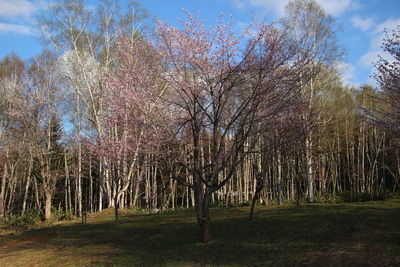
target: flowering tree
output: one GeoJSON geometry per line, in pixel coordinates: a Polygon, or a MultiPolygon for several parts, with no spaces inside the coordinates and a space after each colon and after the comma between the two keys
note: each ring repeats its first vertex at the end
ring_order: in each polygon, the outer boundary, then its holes
{"type": "Polygon", "coordinates": [[[400,83],[400,24],[392,32],[390,36],[387,32],[382,45],[383,50],[390,55],[390,59],[380,58],[376,65],[375,78],[379,86],[383,93],[383,100],[385,104],[384,110],[381,110],[379,121],[387,128],[398,138],[400,135],[400,83]]]}
{"type": "Polygon", "coordinates": [[[240,35],[236,34],[231,20],[225,24],[221,16],[216,26],[207,28],[201,20],[186,11],[187,19],[181,21],[181,29],[159,22],[157,39],[155,45],[165,61],[166,69],[162,75],[167,84],[168,99],[177,115],[177,139],[182,141],[184,136],[190,139],[190,147],[185,159],[178,162],[175,178],[190,187],[195,193],[195,201],[197,220],[202,232],[202,241],[206,243],[211,240],[209,210],[212,194],[222,187],[232,178],[236,167],[243,161],[247,154],[253,151],[258,139],[257,133],[261,129],[261,123],[272,118],[276,113],[285,108],[293,97],[292,93],[297,87],[297,79],[292,74],[294,69],[302,65],[294,62],[294,48],[288,39],[273,26],[255,25],[240,35]],[[193,176],[193,182],[187,183],[187,175],[193,176]],[[209,146],[209,152],[205,153],[202,146],[209,146]]]}
{"type": "MultiPolygon", "coordinates": [[[[54,0],[47,10],[36,18],[41,30],[42,39],[54,48],[62,57],[63,72],[69,81],[69,84],[75,93],[76,102],[77,172],[77,190],[78,206],[77,215],[82,216],[82,150],[81,137],[86,134],[81,132],[86,121],[90,121],[90,125],[97,135],[101,136],[104,129],[102,118],[104,110],[101,104],[106,87],[106,76],[112,69],[113,62],[115,61],[114,52],[115,43],[118,37],[118,33],[129,34],[133,35],[144,30],[140,26],[147,16],[147,12],[135,0],[125,1],[125,7],[121,13],[120,1],[101,0],[96,2],[96,11],[88,7],[85,0],[54,0]]],[[[103,208],[103,195],[107,196],[108,207],[112,206],[112,189],[108,186],[112,183],[108,179],[110,170],[106,169],[109,165],[107,156],[99,159],[100,169],[99,211],[103,208]]]]}
{"type": "Polygon", "coordinates": [[[104,112],[101,119],[104,123],[103,135],[99,135],[92,146],[94,152],[99,156],[108,158],[107,167],[111,170],[110,174],[112,183],[112,188],[116,220],[118,224],[118,207],[121,197],[131,184],[131,179],[138,166],[140,154],[154,152],[162,140],[161,136],[169,119],[169,113],[166,112],[160,97],[164,91],[159,77],[160,71],[160,63],[154,50],[148,42],[142,38],[138,37],[131,39],[121,37],[116,46],[117,59],[116,66],[106,79],[107,93],[100,104],[104,106],[104,112]]]}

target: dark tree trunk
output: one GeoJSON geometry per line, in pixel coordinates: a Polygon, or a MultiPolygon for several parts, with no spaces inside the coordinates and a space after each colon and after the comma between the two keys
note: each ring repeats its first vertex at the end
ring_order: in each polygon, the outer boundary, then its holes
{"type": "Polygon", "coordinates": [[[202,227],[201,225],[202,233],[202,241],[205,245],[206,244],[210,241],[211,241],[211,229],[210,225],[211,225],[210,217],[208,216],[204,217],[203,216],[202,223],[202,227]]]}
{"type": "Polygon", "coordinates": [[[119,220],[118,205],[118,194],[116,194],[116,196],[114,198],[114,204],[115,218],[116,224],[119,224],[119,220]]]}
{"type": "Polygon", "coordinates": [[[251,220],[253,220],[253,216],[256,202],[258,198],[259,193],[255,192],[257,193],[253,196],[252,201],[252,202],[249,218],[251,220]]]}
{"type": "Polygon", "coordinates": [[[211,193],[212,192],[207,189],[204,190],[201,185],[195,188],[196,198],[196,214],[198,223],[200,227],[201,233],[201,242],[205,243],[206,245],[210,240],[211,242],[211,222],[209,214],[209,210],[211,198],[211,193]]]}
{"type": "Polygon", "coordinates": [[[252,199],[252,203],[249,218],[251,220],[253,220],[254,211],[256,202],[259,197],[260,194],[264,187],[264,182],[263,184],[262,180],[257,180],[256,190],[255,191],[254,195],[252,199]]]}

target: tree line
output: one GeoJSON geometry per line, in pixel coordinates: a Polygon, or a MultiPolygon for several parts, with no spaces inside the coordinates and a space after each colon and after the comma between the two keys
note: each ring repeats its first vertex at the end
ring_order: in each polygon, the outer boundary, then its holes
{"type": "Polygon", "coordinates": [[[398,151],[399,65],[399,29],[387,35],[382,48],[395,59],[390,61],[383,58],[375,64],[378,90],[366,85],[360,88],[351,88],[343,84],[337,69],[338,60],[342,57],[341,48],[336,45],[336,23],[314,0],[295,0],[288,3],[285,17],[273,23],[254,21],[239,35],[232,20],[221,16],[215,25],[206,25],[204,20],[186,11],[179,28],[162,21],[147,23],[147,12],[133,0],[122,12],[116,1],[101,1],[96,12],[86,8],[83,1],[59,0],[37,18],[47,49],[31,60],[23,61],[14,53],[0,60],[1,99],[0,106],[0,212],[1,216],[20,215],[32,210],[43,211],[43,219],[50,220],[55,211],[82,217],[105,208],[114,208],[118,224],[118,208],[140,208],[153,212],[182,207],[194,207],[204,243],[211,239],[209,207],[213,206],[252,205],[251,218],[256,204],[351,201],[381,199],[388,194],[397,194],[400,184],[400,156],[398,151]]]}

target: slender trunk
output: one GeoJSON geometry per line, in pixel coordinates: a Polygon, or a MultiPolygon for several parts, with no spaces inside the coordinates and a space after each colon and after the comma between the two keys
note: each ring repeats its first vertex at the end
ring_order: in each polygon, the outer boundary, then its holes
{"type": "Polygon", "coordinates": [[[75,184],[74,183],[75,188],[74,193],[74,211],[75,215],[79,216],[78,209],[78,183],[77,174],[77,170],[74,170],[75,184]]]}
{"type": "MultiPolygon", "coordinates": [[[[157,184],[157,163],[153,168],[153,179],[152,194],[153,206],[153,210],[156,210],[157,208],[158,199],[157,184]]],[[[181,198],[184,199],[184,197],[181,198]]]]}
{"type": "Polygon", "coordinates": [[[250,213],[249,218],[251,220],[253,220],[253,218],[255,206],[258,196],[256,193],[253,197],[252,202],[250,213]]]}
{"type": "Polygon", "coordinates": [[[361,131],[360,129],[361,139],[361,156],[360,171],[361,175],[360,173],[362,183],[361,188],[361,192],[364,193],[366,192],[366,184],[365,165],[365,141],[365,137],[363,125],[361,125],[361,131]]]}
{"type": "Polygon", "coordinates": [[[77,188],[78,214],[80,218],[82,215],[82,146],[80,138],[81,132],[81,122],[80,109],[79,100],[79,96],[77,93],[77,106],[78,126],[77,132],[78,144],[78,157],[77,184],[77,188]]]}
{"type": "MultiPolygon", "coordinates": [[[[5,197],[6,184],[6,180],[8,175],[8,171],[7,160],[5,160],[4,167],[4,171],[3,176],[1,182],[0,200],[0,215],[3,216],[4,216],[5,212],[5,197]]],[[[6,153],[8,157],[8,149],[6,153]]]]}
{"type": "Polygon", "coordinates": [[[31,151],[30,154],[29,165],[28,169],[27,180],[25,185],[25,189],[23,201],[22,208],[22,216],[24,213],[26,208],[26,204],[29,190],[31,176],[33,164],[33,155],[31,151]]]}
{"type": "Polygon", "coordinates": [[[89,197],[89,203],[90,213],[93,213],[94,209],[93,208],[93,184],[92,167],[92,158],[90,153],[89,158],[89,197]]]}
{"type": "Polygon", "coordinates": [[[98,211],[101,211],[103,207],[103,184],[104,170],[102,162],[102,158],[100,158],[99,167],[100,178],[99,185],[99,193],[98,208],[99,206],[98,211]]]}
{"type": "Polygon", "coordinates": [[[114,198],[114,204],[115,220],[116,224],[119,224],[119,219],[118,204],[119,206],[118,199],[118,194],[116,194],[114,198]]]}
{"type": "Polygon", "coordinates": [[[70,184],[69,169],[68,167],[67,154],[65,150],[64,155],[65,175],[65,209],[66,211],[70,211],[71,209],[71,205],[69,201],[70,201],[70,184]]]}
{"type": "Polygon", "coordinates": [[[68,181],[67,177],[65,177],[64,186],[64,204],[65,212],[68,212],[69,211],[68,200],[68,185],[69,181],[68,181]]]}
{"type": "Polygon", "coordinates": [[[314,202],[314,184],[313,169],[312,150],[311,132],[307,135],[306,142],[306,157],[307,177],[307,189],[308,193],[307,200],[310,204],[314,202]]]}
{"type": "Polygon", "coordinates": [[[39,190],[38,188],[36,175],[32,176],[34,177],[34,181],[35,193],[35,198],[36,208],[38,209],[42,208],[41,207],[39,199],[39,190]]]}
{"type": "Polygon", "coordinates": [[[260,193],[264,187],[263,184],[262,180],[259,180],[263,178],[258,178],[256,184],[257,182],[256,189],[254,195],[252,199],[252,203],[249,218],[251,220],[253,220],[254,211],[256,202],[259,197],[260,193]]]}
{"type": "Polygon", "coordinates": [[[151,206],[150,208],[151,202],[151,198],[150,200],[151,195],[150,188],[150,173],[149,169],[150,169],[148,165],[150,164],[146,164],[146,171],[145,175],[146,179],[145,190],[145,197],[146,209],[148,209],[149,213],[151,210],[151,206]]]}
{"type": "Polygon", "coordinates": [[[277,170],[278,182],[277,180],[278,205],[283,205],[283,200],[282,183],[282,167],[281,154],[279,150],[277,152],[277,170]]]}
{"type": "MultiPolygon", "coordinates": [[[[141,176],[142,175],[140,171],[139,170],[138,168],[137,174],[137,178],[135,186],[135,190],[133,200],[133,205],[136,206],[137,206],[138,199],[139,195],[140,182],[141,176]]],[[[133,187],[133,184],[132,185],[133,187]]]]}
{"type": "Polygon", "coordinates": [[[83,184],[83,188],[86,188],[86,194],[83,195],[87,196],[83,199],[82,204],[82,223],[85,224],[87,223],[87,213],[88,201],[87,197],[88,197],[87,191],[88,189],[87,185],[83,184]]]}
{"type": "Polygon", "coordinates": [[[175,209],[175,205],[176,185],[175,181],[171,179],[170,188],[171,186],[171,204],[172,204],[171,206],[173,210],[175,209]]]}
{"type": "Polygon", "coordinates": [[[113,182],[111,179],[111,173],[110,166],[107,166],[107,164],[104,164],[105,170],[105,184],[104,182],[105,188],[104,186],[105,192],[105,196],[107,196],[106,201],[107,199],[107,207],[110,208],[114,206],[113,195],[113,185],[112,187],[113,182]]]}
{"type": "MultiPolygon", "coordinates": [[[[11,167],[11,172],[9,176],[9,182],[8,201],[6,209],[6,214],[11,211],[12,213],[12,210],[11,205],[14,200],[16,184],[16,180],[15,173],[16,163],[14,163],[11,167]]],[[[6,195],[5,199],[7,199],[7,194],[6,195]]],[[[7,193],[7,190],[6,192],[7,193]]]]}

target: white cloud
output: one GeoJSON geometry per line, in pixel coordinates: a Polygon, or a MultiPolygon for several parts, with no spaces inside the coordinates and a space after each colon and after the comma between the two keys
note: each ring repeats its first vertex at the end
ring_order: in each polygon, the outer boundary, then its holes
{"type": "Polygon", "coordinates": [[[390,55],[384,52],[381,48],[382,43],[385,37],[385,32],[384,34],[385,28],[389,34],[395,29],[397,25],[400,25],[400,18],[395,19],[391,18],[382,23],[376,25],[375,29],[372,33],[372,36],[369,50],[365,54],[361,56],[358,62],[361,66],[370,67],[378,60],[378,55],[379,55],[386,59],[390,60],[390,55]]]}
{"type": "Polygon", "coordinates": [[[398,25],[400,25],[400,18],[391,18],[380,24],[376,27],[375,33],[383,33],[386,28],[389,32],[390,31],[394,30],[397,26],[398,25]]]}
{"type": "Polygon", "coordinates": [[[326,12],[326,13],[331,15],[334,16],[338,16],[345,12],[346,10],[351,9],[353,8],[355,4],[351,1],[353,0],[316,0],[322,7],[326,12]]]}
{"type": "Polygon", "coordinates": [[[0,17],[9,18],[13,18],[22,16],[23,17],[27,17],[34,13],[37,9],[37,4],[36,6],[34,2],[32,2],[25,0],[0,0],[0,17]]]}
{"type": "Polygon", "coordinates": [[[374,69],[374,65],[379,59],[381,57],[386,60],[391,61],[394,59],[389,53],[383,51],[381,47],[383,41],[385,37],[384,31],[387,30],[389,37],[393,29],[394,30],[397,25],[400,25],[400,18],[395,19],[391,18],[375,26],[375,29],[370,33],[371,35],[370,47],[366,53],[360,57],[357,63],[359,67],[369,68],[370,76],[368,80],[368,83],[375,87],[377,86],[376,82],[373,77],[374,69]]]}
{"type": "Polygon", "coordinates": [[[400,18],[396,18],[396,19],[391,18],[380,24],[375,27],[374,33],[373,31],[374,36],[371,42],[371,50],[380,50],[381,48],[382,43],[385,37],[385,29],[389,34],[398,26],[396,25],[400,25],[400,18]]]}
{"type": "Polygon", "coordinates": [[[353,27],[358,28],[364,31],[366,31],[375,26],[375,22],[370,18],[368,18],[364,19],[358,16],[353,16],[352,19],[353,27]]]}
{"type": "Polygon", "coordinates": [[[29,26],[23,25],[14,24],[10,23],[0,23],[0,34],[8,34],[10,33],[28,35],[34,35],[35,33],[35,29],[29,26]]]}
{"type": "Polygon", "coordinates": [[[356,74],[356,68],[351,64],[347,62],[341,61],[337,61],[339,62],[335,62],[335,67],[340,74],[341,77],[344,84],[348,86],[355,87],[359,87],[360,84],[358,83],[353,82],[353,80],[356,74]]]}
{"type": "Polygon", "coordinates": [[[0,34],[13,34],[30,35],[34,35],[36,32],[34,28],[33,15],[42,9],[46,8],[48,4],[47,0],[0,0],[0,18],[2,21],[0,24],[0,34]]]}
{"type": "MultiPolygon", "coordinates": [[[[245,9],[246,7],[259,8],[263,9],[264,12],[272,13],[277,16],[280,17],[284,15],[285,8],[287,4],[288,4],[290,0],[234,0],[233,2],[236,7],[240,9],[245,9]]],[[[345,12],[346,10],[354,8],[357,5],[353,2],[356,0],[316,0],[317,3],[321,5],[321,7],[325,10],[327,14],[334,16],[338,16],[345,12]]]]}
{"type": "Polygon", "coordinates": [[[374,63],[377,62],[378,58],[378,55],[381,55],[381,51],[371,50],[369,51],[363,55],[362,55],[358,61],[358,64],[363,65],[361,66],[369,67],[373,66],[374,63]]]}

